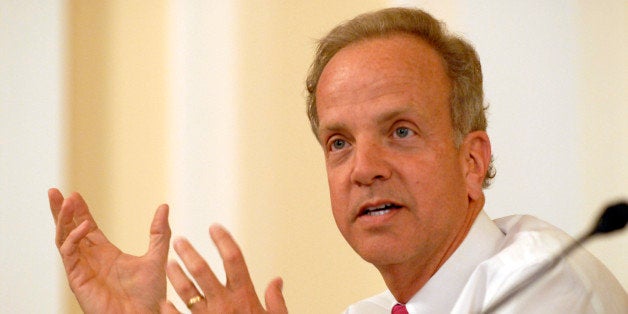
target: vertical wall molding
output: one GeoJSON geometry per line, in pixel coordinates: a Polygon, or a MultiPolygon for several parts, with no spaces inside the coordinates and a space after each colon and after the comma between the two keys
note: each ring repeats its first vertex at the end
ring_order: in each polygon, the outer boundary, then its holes
{"type": "MultiPolygon", "coordinates": [[[[213,267],[219,278],[223,276],[222,263],[209,238],[208,225],[219,222],[233,231],[237,231],[238,200],[236,187],[238,175],[236,143],[237,134],[235,93],[236,67],[235,6],[232,1],[214,1],[186,0],[172,2],[170,10],[170,74],[169,129],[170,138],[169,175],[169,201],[171,205],[171,219],[174,235],[188,237],[213,267]]],[[[185,308],[169,285],[169,296],[185,308]]]]}

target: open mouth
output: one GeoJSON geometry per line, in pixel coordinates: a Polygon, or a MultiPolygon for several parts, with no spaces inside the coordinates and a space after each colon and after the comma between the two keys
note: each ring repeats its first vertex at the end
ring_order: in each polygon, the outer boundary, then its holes
{"type": "Polygon", "coordinates": [[[392,203],[388,203],[377,206],[369,207],[364,208],[357,217],[368,216],[379,216],[384,215],[388,213],[393,210],[400,209],[401,207],[402,206],[392,203]]]}

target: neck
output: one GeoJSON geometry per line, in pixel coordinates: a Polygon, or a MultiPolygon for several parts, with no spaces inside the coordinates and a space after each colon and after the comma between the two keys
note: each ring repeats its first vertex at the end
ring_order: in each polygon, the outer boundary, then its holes
{"type": "Polygon", "coordinates": [[[427,258],[419,257],[403,263],[388,265],[376,265],[382,276],[388,288],[398,302],[403,303],[407,303],[430,279],[456,250],[466,237],[474,222],[477,216],[483,207],[484,201],[483,197],[477,200],[470,200],[467,212],[467,217],[463,225],[455,235],[448,241],[449,245],[444,247],[439,251],[432,254],[427,258]]]}

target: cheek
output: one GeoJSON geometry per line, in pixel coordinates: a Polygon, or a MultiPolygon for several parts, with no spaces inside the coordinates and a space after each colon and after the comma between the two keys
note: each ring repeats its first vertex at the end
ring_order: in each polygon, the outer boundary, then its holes
{"type": "Polygon", "coordinates": [[[428,190],[433,187],[433,185],[437,183],[443,169],[437,158],[430,156],[411,156],[414,158],[408,158],[404,159],[398,158],[394,168],[396,173],[405,181],[412,184],[411,189],[415,189],[428,190]]]}
{"type": "Polygon", "coordinates": [[[347,197],[348,193],[344,191],[339,187],[330,186],[330,199],[331,203],[332,211],[335,217],[338,218],[343,215],[345,215],[348,210],[349,205],[347,197]]]}
{"type": "Polygon", "coordinates": [[[348,203],[346,199],[342,197],[343,193],[338,194],[338,193],[331,192],[331,204],[332,214],[336,225],[338,229],[345,239],[349,240],[349,233],[351,222],[351,217],[348,203]]]}
{"type": "Polygon", "coordinates": [[[424,184],[429,183],[434,184],[451,185],[452,182],[460,182],[463,178],[459,160],[455,152],[449,151],[438,151],[428,156],[427,156],[416,162],[415,173],[417,176],[417,180],[424,184]]]}
{"type": "Polygon", "coordinates": [[[449,159],[433,157],[425,157],[415,161],[411,164],[403,164],[403,169],[397,171],[405,173],[404,178],[408,192],[411,196],[412,200],[424,215],[430,215],[432,210],[438,212],[438,209],[452,206],[454,202],[456,205],[465,194],[464,183],[460,169],[455,162],[449,159]]]}
{"type": "Polygon", "coordinates": [[[342,198],[347,196],[348,189],[350,189],[350,183],[348,178],[348,174],[345,167],[332,167],[327,164],[327,173],[328,185],[332,204],[337,201],[341,200],[342,198]]]}
{"type": "Polygon", "coordinates": [[[330,172],[328,168],[328,185],[333,214],[335,216],[339,215],[342,210],[346,207],[346,197],[348,193],[344,190],[344,186],[341,175],[340,177],[337,172],[330,172]]]}

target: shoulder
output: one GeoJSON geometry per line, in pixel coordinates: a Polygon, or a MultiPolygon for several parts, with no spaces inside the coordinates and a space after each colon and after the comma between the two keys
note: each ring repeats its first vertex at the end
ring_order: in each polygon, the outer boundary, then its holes
{"type": "MultiPolygon", "coordinates": [[[[551,271],[535,281],[511,303],[509,308],[514,311],[533,310],[537,306],[555,312],[613,312],[613,309],[623,311],[628,305],[626,293],[619,283],[603,264],[581,246],[558,263],[551,271]]],[[[508,216],[494,221],[505,236],[497,254],[479,265],[474,274],[476,280],[482,281],[486,284],[482,303],[487,305],[543,266],[563,249],[575,240],[555,226],[531,216],[508,216]]]]}
{"type": "Polygon", "coordinates": [[[546,222],[532,216],[526,215],[513,215],[494,220],[495,223],[505,236],[499,248],[499,252],[491,260],[494,262],[501,262],[511,266],[524,267],[538,263],[546,260],[574,241],[573,238],[560,229],[546,222]]]}

